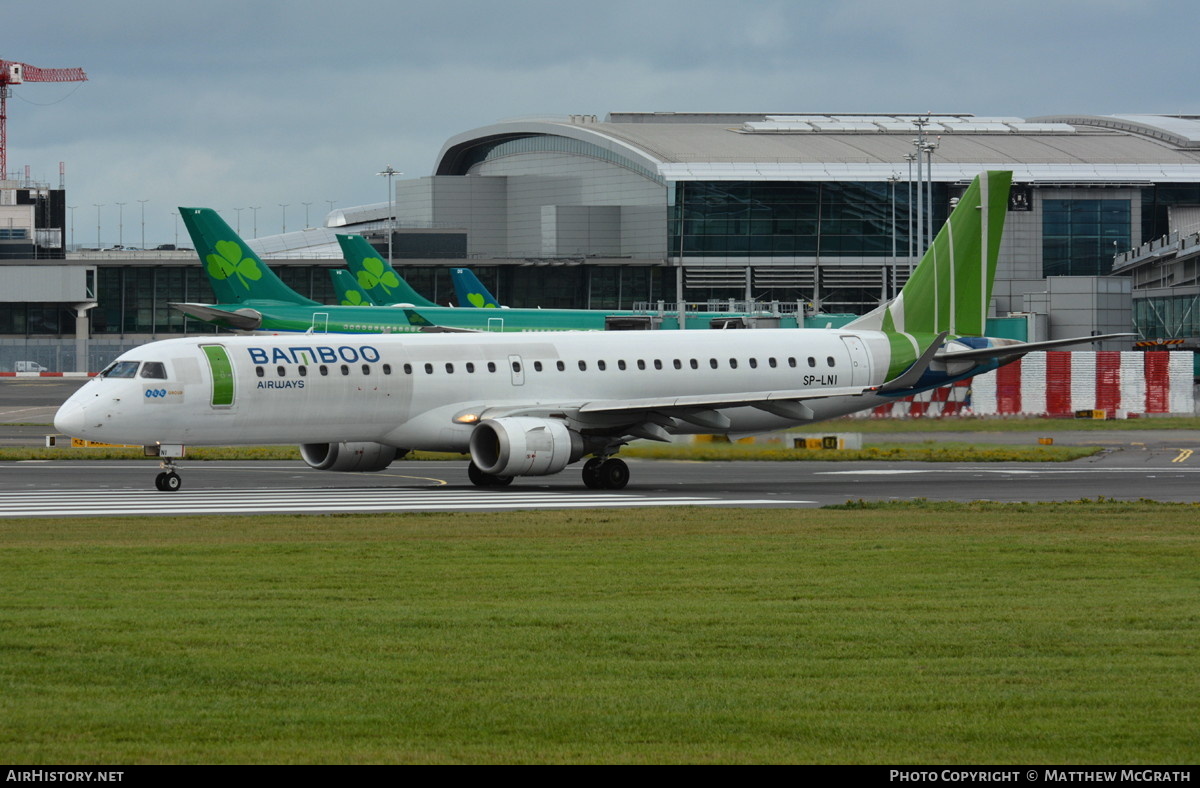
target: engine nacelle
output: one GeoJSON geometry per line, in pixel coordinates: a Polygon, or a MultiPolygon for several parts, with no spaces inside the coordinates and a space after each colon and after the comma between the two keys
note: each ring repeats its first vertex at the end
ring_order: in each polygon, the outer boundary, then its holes
{"type": "Polygon", "coordinates": [[[396,448],[372,442],[354,442],[352,443],[317,443],[300,445],[301,456],[308,465],[317,470],[341,472],[368,472],[379,471],[387,468],[400,452],[396,448]]]}
{"type": "Polygon", "coordinates": [[[561,421],[534,417],[506,417],[495,419],[485,419],[477,425],[471,434],[469,445],[473,463],[485,474],[504,477],[528,475],[548,475],[558,473],[568,464],[581,458],[584,453],[584,442],[582,436],[572,431],[561,421]]]}

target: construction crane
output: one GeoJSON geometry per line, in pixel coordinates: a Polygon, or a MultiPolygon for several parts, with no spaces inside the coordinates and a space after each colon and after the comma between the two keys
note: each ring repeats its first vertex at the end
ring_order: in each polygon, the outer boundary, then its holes
{"type": "Polygon", "coordinates": [[[14,61],[0,60],[0,180],[7,179],[7,99],[11,92],[11,86],[28,82],[75,82],[86,81],[87,77],[82,68],[45,69],[14,61]]]}

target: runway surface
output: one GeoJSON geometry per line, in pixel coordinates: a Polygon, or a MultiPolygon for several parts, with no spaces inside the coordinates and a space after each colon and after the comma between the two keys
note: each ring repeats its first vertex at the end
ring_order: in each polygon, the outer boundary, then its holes
{"type": "MultiPolygon", "coordinates": [[[[583,487],[576,467],[551,477],[525,477],[504,488],[475,488],[467,482],[465,462],[398,462],[379,474],[341,474],[313,471],[300,462],[181,462],[182,490],[172,493],[153,490],[157,461],[53,461],[0,463],[0,517],[161,516],[204,514],[466,511],[667,506],[816,507],[856,500],[1007,501],[1049,501],[1105,498],[1200,502],[1200,431],[1046,432],[1056,443],[1106,446],[1101,455],[1070,463],[766,462],[695,462],[630,460],[631,483],[622,491],[593,491],[583,487]]],[[[68,379],[26,382],[7,380],[0,383],[0,444],[41,446],[57,403],[82,383],[68,379]]],[[[930,433],[871,434],[871,441],[925,440],[1012,443],[1031,443],[1041,436],[1030,433],[930,433]]]]}

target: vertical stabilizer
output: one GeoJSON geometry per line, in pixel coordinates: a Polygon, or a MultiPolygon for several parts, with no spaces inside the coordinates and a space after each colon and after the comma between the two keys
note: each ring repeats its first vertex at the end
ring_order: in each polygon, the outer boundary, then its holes
{"type": "Polygon", "coordinates": [[[340,269],[329,269],[331,279],[339,305],[346,306],[375,306],[374,300],[361,288],[353,275],[348,271],[340,269]]]}
{"type": "Polygon", "coordinates": [[[371,245],[360,235],[339,235],[337,239],[347,264],[363,291],[368,294],[374,303],[382,305],[408,304],[421,307],[438,306],[435,303],[417,293],[371,245]]]}
{"type": "Polygon", "coordinates": [[[944,331],[951,336],[983,336],[1007,208],[1011,171],[989,171],[977,177],[964,194],[898,296],[888,303],[848,324],[846,328],[872,328],[891,332],[932,337],[944,331]]]}
{"type": "Polygon", "coordinates": [[[495,298],[472,271],[466,268],[452,268],[451,275],[459,307],[492,308],[500,308],[501,306],[495,298]]]}
{"type": "Polygon", "coordinates": [[[312,305],[318,303],[295,292],[278,278],[213,209],[179,207],[179,211],[212,287],[218,303],[229,304],[250,301],[270,301],[292,304],[312,305]]]}

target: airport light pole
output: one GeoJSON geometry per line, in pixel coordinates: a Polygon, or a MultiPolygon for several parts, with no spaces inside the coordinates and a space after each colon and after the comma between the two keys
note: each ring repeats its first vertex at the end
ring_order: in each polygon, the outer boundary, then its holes
{"type": "Polygon", "coordinates": [[[74,245],[74,211],[79,206],[68,206],[70,212],[70,238],[69,245],[73,247],[74,245]]]}
{"type": "Polygon", "coordinates": [[[123,205],[127,203],[117,202],[119,203],[115,203],[119,209],[119,225],[118,244],[123,250],[123,205]]]}
{"type": "Polygon", "coordinates": [[[286,208],[291,204],[278,204],[282,210],[282,225],[281,234],[286,234],[286,208]]]}
{"type": "Polygon", "coordinates": [[[97,251],[101,248],[100,234],[101,230],[100,217],[100,208],[105,206],[102,204],[94,204],[97,210],[97,251]]]}
{"type": "Polygon", "coordinates": [[[251,206],[248,208],[252,211],[253,221],[253,233],[255,238],[257,238],[257,212],[262,206],[251,206]]]}
{"type": "Polygon", "coordinates": [[[305,206],[305,229],[307,229],[311,226],[310,221],[310,217],[309,208],[312,204],[312,202],[302,202],[301,204],[305,206]]]}
{"type": "Polygon", "coordinates": [[[145,239],[145,203],[149,201],[148,199],[141,199],[137,201],[140,203],[141,217],[141,249],[145,250],[146,246],[145,239]]]}
{"type": "Polygon", "coordinates": [[[245,209],[240,207],[232,209],[236,211],[237,223],[237,232],[240,236],[241,233],[240,218],[240,211],[245,209]]]}
{"type": "Polygon", "coordinates": [[[391,263],[393,256],[394,214],[394,199],[393,178],[398,175],[403,175],[403,173],[395,170],[391,165],[388,165],[385,170],[377,173],[378,176],[386,176],[388,185],[389,207],[388,219],[386,224],[388,236],[388,259],[391,263]]]}

